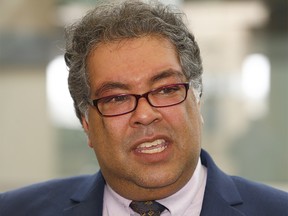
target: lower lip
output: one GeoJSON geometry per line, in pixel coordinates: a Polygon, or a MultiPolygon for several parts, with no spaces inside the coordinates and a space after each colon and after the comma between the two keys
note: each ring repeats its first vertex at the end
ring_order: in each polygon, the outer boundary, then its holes
{"type": "Polygon", "coordinates": [[[152,163],[157,163],[166,161],[169,157],[171,150],[171,149],[170,145],[166,143],[165,145],[165,149],[163,151],[159,152],[151,153],[147,153],[139,151],[138,152],[136,148],[133,152],[137,159],[138,160],[140,160],[142,162],[151,164],[152,163]]]}

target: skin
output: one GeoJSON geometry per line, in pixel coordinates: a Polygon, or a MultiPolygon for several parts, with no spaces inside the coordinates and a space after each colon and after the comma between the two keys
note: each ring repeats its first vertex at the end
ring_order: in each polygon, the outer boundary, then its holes
{"type": "MultiPolygon", "coordinates": [[[[94,107],[90,106],[87,118],[82,118],[83,127],[87,135],[89,146],[94,149],[105,180],[116,192],[127,199],[136,200],[154,200],[166,197],[178,191],[189,181],[195,169],[199,158],[201,137],[201,121],[200,106],[195,97],[191,88],[186,99],[182,104],[164,108],[155,108],[150,106],[145,98],[140,98],[136,111],[121,116],[113,117],[102,117],[94,107]],[[143,142],[151,142],[157,140],[166,141],[160,144],[165,149],[159,153],[148,154],[136,148],[143,142]]],[[[178,83],[187,81],[182,71],[177,54],[173,45],[166,38],[147,36],[145,37],[101,44],[91,52],[87,60],[91,91],[91,99],[122,93],[128,93],[141,94],[163,85],[178,83]]],[[[159,148],[154,146],[150,148],[159,148]]]]}

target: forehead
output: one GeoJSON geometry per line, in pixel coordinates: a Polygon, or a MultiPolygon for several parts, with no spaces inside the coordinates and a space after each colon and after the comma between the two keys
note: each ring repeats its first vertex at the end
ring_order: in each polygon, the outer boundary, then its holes
{"type": "Polygon", "coordinates": [[[182,76],[183,74],[175,47],[170,41],[164,38],[156,37],[148,37],[129,39],[115,42],[103,43],[99,45],[93,50],[91,52],[87,59],[87,63],[90,83],[91,87],[101,85],[102,82],[114,82],[132,83],[136,85],[140,84],[153,77],[158,76],[156,75],[165,71],[173,71],[176,73],[169,73],[172,75],[182,76]]]}

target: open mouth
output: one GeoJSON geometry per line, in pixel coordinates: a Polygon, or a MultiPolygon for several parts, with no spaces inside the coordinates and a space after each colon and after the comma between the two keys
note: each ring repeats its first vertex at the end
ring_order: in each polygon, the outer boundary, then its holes
{"type": "Polygon", "coordinates": [[[137,146],[136,151],[139,153],[148,154],[152,154],[159,153],[163,151],[167,148],[167,144],[165,140],[163,139],[158,139],[156,140],[151,142],[147,142],[141,143],[141,144],[137,146]]]}

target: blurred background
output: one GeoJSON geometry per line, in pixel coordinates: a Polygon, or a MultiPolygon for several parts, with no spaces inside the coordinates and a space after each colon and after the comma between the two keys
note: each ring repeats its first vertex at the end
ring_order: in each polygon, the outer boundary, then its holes
{"type": "MultiPolygon", "coordinates": [[[[195,34],[201,49],[204,66],[204,92],[202,110],[204,120],[203,147],[210,152],[219,166],[226,172],[262,182],[284,190],[288,190],[288,0],[282,0],[187,0],[169,1],[165,0],[165,4],[175,4],[186,13],[189,26],[195,34]]],[[[72,103],[67,88],[67,71],[63,60],[64,38],[64,27],[75,21],[96,4],[97,0],[0,0],[0,7],[0,192],[44,180],[94,172],[99,169],[98,163],[74,114],[72,103]]]]}

